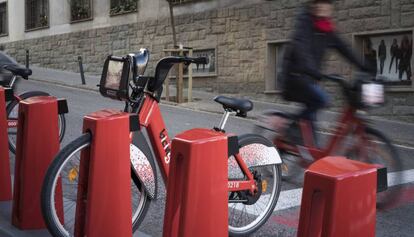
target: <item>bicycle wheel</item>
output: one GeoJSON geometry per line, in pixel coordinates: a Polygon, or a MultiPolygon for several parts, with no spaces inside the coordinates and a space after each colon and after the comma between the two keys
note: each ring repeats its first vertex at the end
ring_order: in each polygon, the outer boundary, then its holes
{"type": "MultiPolygon", "coordinates": [[[[357,142],[346,152],[346,156],[349,158],[372,164],[379,164],[385,166],[387,169],[388,185],[392,186],[400,184],[403,178],[401,173],[402,169],[402,164],[398,152],[387,137],[379,131],[373,128],[367,127],[364,134],[353,140],[357,142]]],[[[377,205],[380,207],[385,207],[394,203],[399,197],[399,191],[397,186],[397,189],[389,190],[383,192],[377,193],[377,205]]]]}
{"type": "MultiPolygon", "coordinates": [[[[256,123],[254,128],[253,133],[258,134],[266,138],[271,141],[273,141],[277,138],[283,137],[286,131],[292,122],[292,116],[280,111],[271,111],[261,115],[256,123]]],[[[288,180],[295,179],[303,173],[303,169],[300,165],[301,159],[298,157],[282,150],[279,150],[281,158],[283,162],[281,166],[281,172],[282,180],[288,180]]]]}
{"type": "MultiPolygon", "coordinates": [[[[58,237],[69,237],[74,236],[75,217],[77,194],[79,184],[78,181],[80,155],[82,151],[88,152],[91,140],[91,136],[88,132],[81,136],[69,144],[59,152],[49,167],[45,177],[42,189],[41,203],[42,213],[47,227],[53,236],[58,237]],[[60,178],[62,184],[64,223],[59,220],[55,204],[55,192],[56,184],[60,178]]],[[[137,178],[131,177],[132,221],[134,232],[142,221],[149,207],[150,200],[141,184],[137,178]]],[[[132,171],[131,176],[135,175],[132,171]]]]}
{"type": "MultiPolygon", "coordinates": [[[[250,167],[250,170],[254,176],[259,189],[257,194],[253,195],[249,191],[229,192],[228,218],[229,224],[229,236],[246,236],[256,231],[266,222],[273,212],[279,196],[281,188],[281,175],[280,164],[276,165],[261,166],[255,167],[250,167]]],[[[251,151],[253,146],[266,147],[273,147],[273,144],[268,140],[263,137],[256,135],[249,134],[239,137],[239,143],[240,147],[239,152],[243,160],[254,159],[254,157],[247,157],[247,155],[255,155],[251,152],[246,152],[249,150],[251,151]]],[[[238,167],[235,163],[235,159],[232,155],[229,159],[229,179],[238,179],[238,180],[246,178],[239,168],[239,171],[233,167],[238,167]]],[[[253,148],[257,150],[257,147],[253,148]]]]}
{"type": "MultiPolygon", "coordinates": [[[[13,126],[8,126],[8,132],[9,150],[15,154],[16,149],[17,135],[17,128],[19,101],[15,99],[9,103],[6,108],[8,123],[13,126]]],[[[60,114],[58,118],[59,130],[59,141],[63,140],[66,128],[66,122],[64,114],[60,114]]],[[[47,96],[48,94],[44,92],[38,91],[31,91],[18,96],[23,100],[31,97],[40,96],[47,96]]]]}

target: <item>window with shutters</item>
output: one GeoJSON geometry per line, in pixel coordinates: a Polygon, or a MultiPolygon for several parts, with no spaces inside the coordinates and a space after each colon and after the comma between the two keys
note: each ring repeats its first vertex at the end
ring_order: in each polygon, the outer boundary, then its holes
{"type": "Polygon", "coordinates": [[[71,18],[71,22],[75,22],[88,20],[92,19],[92,1],[90,0],[71,0],[70,2],[71,18]]]}
{"type": "Polygon", "coordinates": [[[138,0],[110,0],[110,14],[111,16],[116,15],[129,13],[134,12],[136,12],[138,8],[138,0]]]}
{"type": "Polygon", "coordinates": [[[7,2],[2,2],[4,3],[0,3],[0,36],[4,36],[8,35],[8,21],[7,6],[7,2]]]}
{"type": "Polygon", "coordinates": [[[48,0],[26,0],[25,3],[25,13],[26,11],[25,25],[26,31],[34,30],[39,29],[45,28],[49,26],[49,4],[48,0]]]}

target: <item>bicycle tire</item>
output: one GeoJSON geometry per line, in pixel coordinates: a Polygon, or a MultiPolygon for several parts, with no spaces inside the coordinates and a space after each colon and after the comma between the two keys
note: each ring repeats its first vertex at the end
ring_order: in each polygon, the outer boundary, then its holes
{"type": "MultiPolygon", "coordinates": [[[[268,118],[274,118],[278,117],[280,121],[286,121],[286,124],[289,124],[293,122],[292,115],[287,114],[281,111],[275,111],[263,114],[256,123],[253,129],[253,134],[258,134],[272,141],[276,138],[281,137],[287,127],[281,128],[274,128],[267,123],[269,122],[268,118]]],[[[281,167],[282,173],[282,180],[287,181],[292,181],[300,178],[303,171],[303,167],[298,164],[299,158],[295,155],[293,155],[283,150],[279,150],[282,161],[283,162],[281,167]]]]}
{"type": "MultiPolygon", "coordinates": [[[[60,176],[60,171],[62,171],[67,162],[69,162],[73,154],[86,148],[90,145],[91,139],[91,134],[85,133],[70,143],[60,151],[52,162],[48,169],[43,183],[41,195],[41,206],[42,214],[49,232],[55,237],[69,237],[73,236],[69,232],[60,222],[55,210],[53,201],[54,197],[55,184],[60,176]]],[[[142,205],[140,204],[140,209],[133,212],[134,219],[132,220],[133,226],[133,231],[136,231],[139,225],[143,220],[150,205],[151,200],[145,193],[145,191],[139,182],[139,178],[133,177],[134,173],[131,169],[131,176],[132,182],[142,194],[142,205]]],[[[76,184],[76,191],[78,186],[76,184]]]]}
{"type": "MultiPolygon", "coordinates": [[[[16,152],[16,139],[13,139],[12,136],[17,136],[17,127],[16,129],[12,129],[8,128],[8,137],[9,149],[14,155],[16,152]]],[[[63,139],[65,134],[66,128],[66,120],[64,114],[60,114],[58,118],[59,126],[59,141],[61,142],[63,139]]],[[[22,99],[22,100],[38,96],[49,96],[49,94],[45,92],[39,91],[29,91],[18,96],[22,99]]],[[[11,116],[11,114],[19,104],[19,101],[14,98],[7,106],[6,109],[7,118],[9,119],[11,116]]],[[[13,119],[17,119],[17,116],[13,119]]],[[[18,111],[15,112],[18,113],[18,111]]]]}
{"type": "MultiPolygon", "coordinates": [[[[258,218],[254,221],[246,226],[238,227],[232,226],[230,220],[229,221],[229,235],[234,237],[245,236],[249,235],[254,232],[258,230],[269,218],[273,212],[277,203],[279,196],[281,188],[281,168],[279,163],[275,165],[270,165],[267,167],[272,169],[273,175],[273,190],[275,191],[270,194],[270,201],[266,206],[264,213],[260,214],[258,218]]],[[[253,144],[259,144],[264,145],[268,147],[273,147],[273,144],[267,139],[261,136],[254,134],[248,134],[239,136],[239,149],[241,152],[243,148],[253,144]]],[[[229,219],[231,218],[232,212],[229,210],[229,219]]],[[[260,198],[264,195],[261,194],[259,198],[260,198]]],[[[229,202],[229,208],[230,210],[230,204],[229,202]]],[[[247,205],[242,204],[246,207],[247,205]]],[[[230,156],[229,161],[230,161],[230,156]]]]}
{"type": "MultiPolygon", "coordinates": [[[[366,127],[365,132],[366,136],[371,137],[367,139],[361,136],[360,139],[365,139],[369,141],[369,145],[363,145],[364,152],[368,151],[368,152],[372,149],[379,148],[378,144],[381,144],[387,154],[386,153],[384,157],[384,153],[380,154],[375,150],[373,150],[376,156],[375,158],[371,156],[365,157],[361,157],[360,152],[362,152],[361,147],[359,142],[347,153],[347,157],[364,162],[384,165],[387,169],[387,173],[388,177],[392,177],[392,183],[399,184],[403,178],[401,172],[396,171],[402,171],[402,162],[400,158],[399,154],[396,149],[392,144],[390,140],[381,132],[371,127],[366,127]],[[357,157],[354,156],[356,152],[357,157]]],[[[377,194],[377,206],[380,208],[389,206],[396,202],[399,198],[400,193],[397,186],[397,190],[391,191],[387,190],[377,194]]]]}

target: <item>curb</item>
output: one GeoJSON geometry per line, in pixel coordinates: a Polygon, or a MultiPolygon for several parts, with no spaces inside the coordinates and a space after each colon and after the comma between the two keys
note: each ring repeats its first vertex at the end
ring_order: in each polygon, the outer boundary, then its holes
{"type": "Polygon", "coordinates": [[[58,81],[54,81],[52,82],[48,80],[35,78],[30,78],[30,80],[34,81],[41,82],[49,84],[56,85],[73,88],[84,90],[99,92],[99,91],[98,87],[94,88],[91,87],[91,86],[79,84],[73,84],[63,83],[58,81]]]}

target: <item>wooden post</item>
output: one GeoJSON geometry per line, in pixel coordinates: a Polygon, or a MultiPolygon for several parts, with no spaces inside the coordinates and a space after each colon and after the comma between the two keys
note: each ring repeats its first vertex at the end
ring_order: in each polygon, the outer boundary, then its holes
{"type": "MultiPolygon", "coordinates": [[[[192,67],[193,69],[193,64],[190,64],[188,67],[188,102],[191,102],[192,100],[192,76],[193,72],[192,67]]],[[[193,49],[189,49],[189,55],[187,56],[192,57],[193,55],[193,49]]]]}
{"type": "MultiPolygon", "coordinates": [[[[176,102],[179,103],[183,103],[184,101],[184,64],[182,63],[178,65],[176,65],[178,69],[176,73],[176,102]]],[[[174,55],[185,56],[185,53],[189,54],[187,56],[191,57],[192,55],[192,48],[182,47],[180,48],[168,49],[164,49],[164,52],[170,55],[174,55]]],[[[188,101],[192,101],[192,68],[191,63],[188,69],[188,101]]],[[[169,88],[169,74],[165,82],[165,90],[166,100],[169,101],[169,95],[170,97],[169,88]]]]}

